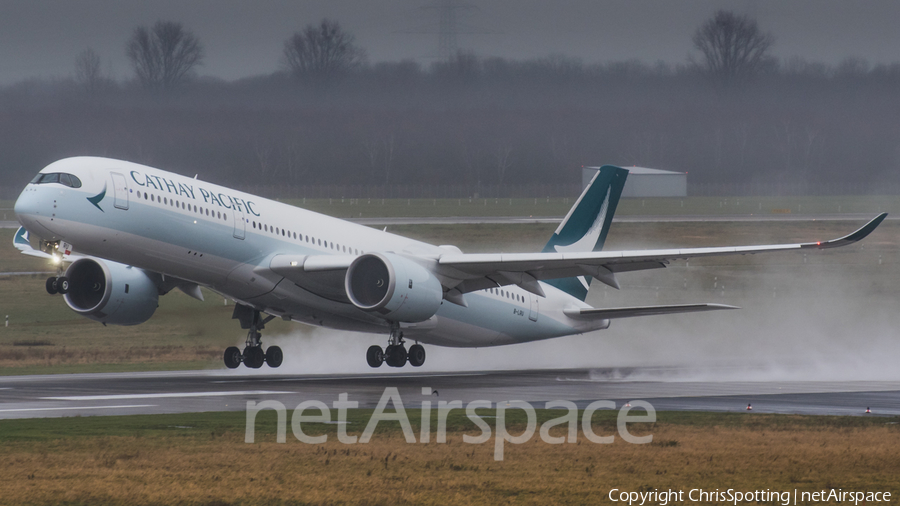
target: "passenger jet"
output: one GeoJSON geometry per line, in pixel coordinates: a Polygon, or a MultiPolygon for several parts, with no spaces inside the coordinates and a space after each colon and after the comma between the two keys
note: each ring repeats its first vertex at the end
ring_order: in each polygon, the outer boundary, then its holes
{"type": "Polygon", "coordinates": [[[13,242],[23,253],[54,259],[59,267],[45,285],[49,294],[62,294],[70,309],[101,324],[134,325],[147,321],[158,307],[158,297],[176,289],[202,301],[201,286],[236,301],[233,317],[248,331],[245,347],[225,349],[224,361],[227,368],[280,366],[284,355],[276,345],[263,350],[261,331],[275,317],[322,327],[386,335],[388,346],[371,345],[366,356],[369,366],[422,366],[426,357],[424,344],[453,347],[484,347],[529,342],[609,328],[611,319],[734,308],[720,303],[606,308],[594,308],[584,302],[593,279],[619,289],[617,275],[631,271],[662,268],[675,259],[794,250],[823,249],[847,245],[863,239],[886,218],[882,213],[854,233],[831,241],[795,244],[629,251],[602,251],[628,172],[625,168],[602,166],[539,253],[467,254],[450,245],[432,245],[213,184],[131,162],[95,157],[75,157],[57,161],[44,168],[26,187],[14,205],[21,226],[13,242]]]}

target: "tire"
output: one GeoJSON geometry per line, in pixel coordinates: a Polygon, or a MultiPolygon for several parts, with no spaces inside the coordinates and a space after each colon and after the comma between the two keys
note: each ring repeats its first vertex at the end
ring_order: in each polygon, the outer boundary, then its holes
{"type": "Polygon", "coordinates": [[[225,350],[224,357],[224,362],[227,368],[234,369],[240,366],[242,359],[241,351],[236,347],[230,347],[225,350]]]}
{"type": "Polygon", "coordinates": [[[384,350],[384,363],[391,367],[395,367],[393,364],[393,352],[396,347],[393,345],[388,345],[384,350]]]}
{"type": "Polygon", "coordinates": [[[386,361],[390,367],[402,367],[406,364],[407,360],[407,352],[406,348],[402,345],[388,347],[391,349],[390,350],[388,357],[386,361]]]}
{"type": "Polygon", "coordinates": [[[67,277],[63,276],[58,278],[56,283],[57,287],[58,294],[65,294],[69,291],[70,285],[69,281],[67,277]]]}
{"type": "Polygon", "coordinates": [[[415,367],[419,367],[423,365],[425,361],[426,355],[424,347],[417,344],[410,347],[408,355],[408,360],[410,364],[415,367]]]}
{"type": "Polygon", "coordinates": [[[276,346],[271,346],[266,349],[265,355],[265,362],[269,367],[276,368],[282,365],[284,356],[282,351],[280,347],[276,346]]]}
{"type": "Polygon", "coordinates": [[[250,368],[257,369],[261,367],[265,361],[265,356],[260,346],[249,346],[244,348],[243,357],[243,361],[246,366],[250,368]]]}
{"type": "Polygon", "coordinates": [[[381,366],[385,358],[384,353],[381,347],[377,345],[373,345],[368,348],[366,355],[366,359],[369,366],[373,368],[377,368],[381,366]]]}
{"type": "Polygon", "coordinates": [[[51,277],[47,279],[47,280],[45,285],[46,289],[49,294],[54,295],[58,293],[57,284],[57,277],[51,277]]]}

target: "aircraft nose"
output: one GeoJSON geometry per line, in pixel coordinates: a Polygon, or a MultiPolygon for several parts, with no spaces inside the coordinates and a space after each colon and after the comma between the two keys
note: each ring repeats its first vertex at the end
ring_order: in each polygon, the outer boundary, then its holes
{"type": "Polygon", "coordinates": [[[40,202],[41,198],[38,192],[32,188],[26,187],[15,202],[14,207],[14,212],[19,222],[26,226],[26,222],[40,214],[41,207],[40,202]]]}

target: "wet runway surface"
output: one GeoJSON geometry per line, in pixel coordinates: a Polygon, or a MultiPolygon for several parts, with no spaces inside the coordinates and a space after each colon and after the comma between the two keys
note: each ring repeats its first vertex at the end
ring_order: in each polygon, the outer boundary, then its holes
{"type": "Polygon", "coordinates": [[[316,399],[331,405],[344,392],[362,408],[374,408],[386,387],[397,387],[406,407],[417,408],[422,401],[462,401],[463,405],[475,400],[498,402],[523,399],[539,409],[550,400],[570,400],[582,407],[595,400],[614,400],[618,406],[635,399],[649,401],[658,411],[689,410],[728,412],[746,411],[747,405],[752,404],[753,412],[829,415],[864,415],[867,407],[876,415],[900,415],[900,381],[688,381],[651,379],[659,371],[630,369],[624,375],[616,369],[542,370],[447,373],[415,373],[404,370],[362,375],[273,375],[270,371],[239,370],[56,375],[0,377],[0,419],[77,416],[88,416],[245,410],[248,401],[278,400],[290,410],[304,400],[316,399]]]}

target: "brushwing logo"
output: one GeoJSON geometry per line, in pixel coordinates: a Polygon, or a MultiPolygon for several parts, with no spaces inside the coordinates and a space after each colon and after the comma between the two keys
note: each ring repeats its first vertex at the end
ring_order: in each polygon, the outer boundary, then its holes
{"type": "Polygon", "coordinates": [[[554,245],[555,251],[560,253],[571,252],[588,252],[593,250],[596,245],[602,231],[603,226],[605,222],[610,198],[611,189],[607,189],[606,195],[601,206],[599,213],[590,227],[578,241],[568,245],[554,245]]]}
{"type": "Polygon", "coordinates": [[[16,246],[23,245],[28,245],[30,248],[30,242],[29,233],[24,227],[20,227],[17,232],[14,239],[14,243],[16,246]]]}
{"type": "Polygon", "coordinates": [[[87,200],[96,207],[102,212],[106,212],[99,206],[99,202],[103,200],[106,194],[107,187],[105,183],[103,190],[97,195],[92,197],[88,197],[87,200]]]}

